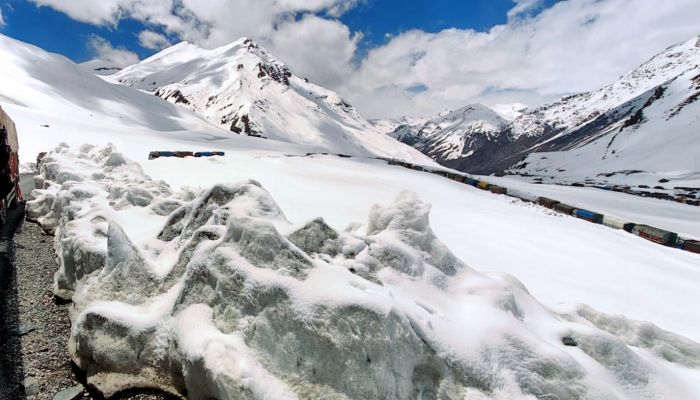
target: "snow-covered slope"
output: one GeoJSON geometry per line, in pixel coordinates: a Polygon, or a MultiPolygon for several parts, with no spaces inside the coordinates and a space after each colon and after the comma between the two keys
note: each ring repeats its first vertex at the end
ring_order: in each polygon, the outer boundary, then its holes
{"type": "Polygon", "coordinates": [[[504,103],[500,104],[497,104],[490,107],[492,109],[500,115],[506,119],[510,121],[514,120],[522,115],[528,108],[528,106],[522,103],[504,103]]]}
{"type": "Polygon", "coordinates": [[[368,121],[382,133],[387,134],[393,133],[395,129],[402,125],[416,126],[421,125],[429,120],[429,118],[421,117],[414,117],[404,116],[406,117],[394,118],[384,118],[372,119],[368,121]]]}
{"type": "Polygon", "coordinates": [[[171,102],[192,110],[210,121],[235,133],[262,137],[309,146],[328,152],[361,155],[375,155],[416,160],[425,163],[427,159],[414,150],[382,134],[337,94],[293,75],[287,67],[250,39],[243,38],[228,45],[211,50],[206,50],[186,42],[175,45],[135,65],[128,67],[111,77],[114,81],[150,92],[171,102]]]}
{"type": "Polygon", "coordinates": [[[672,187],[676,181],[695,181],[694,186],[700,186],[700,101],[700,49],[700,41],[697,42],[695,65],[686,71],[643,93],[614,110],[625,118],[602,114],[606,121],[603,125],[595,120],[586,123],[577,131],[567,130],[544,141],[538,146],[538,150],[560,150],[552,152],[538,152],[529,154],[525,160],[513,167],[513,172],[535,175],[555,176],[574,181],[580,181],[601,176],[609,177],[614,174],[628,176],[631,171],[638,177],[645,176],[646,184],[656,184],[659,179],[670,179],[672,187]]]}
{"type": "Polygon", "coordinates": [[[515,137],[522,135],[541,136],[551,131],[557,131],[561,135],[572,134],[575,127],[579,129],[588,124],[599,124],[599,118],[617,109],[619,114],[639,109],[657,87],[665,85],[670,81],[700,67],[700,37],[694,37],[686,42],[669,48],[623,76],[613,83],[598,90],[565,97],[556,102],[525,113],[514,122],[513,133],[515,137]],[[641,104],[635,104],[642,98],[641,104]]]}
{"type": "MultiPolygon", "coordinates": [[[[0,101],[4,106],[30,113],[40,113],[46,116],[50,115],[59,119],[67,119],[108,129],[113,125],[131,126],[137,129],[147,128],[155,131],[170,132],[190,130],[200,131],[205,130],[216,132],[218,129],[191,112],[130,88],[107,83],[82,67],[61,56],[49,53],[37,47],[0,35],[0,101]]],[[[44,124],[49,124],[50,118],[44,118],[44,124]]],[[[23,130],[25,136],[29,133],[23,130]]]]}
{"type": "MultiPolygon", "coordinates": [[[[671,47],[609,85],[597,90],[565,97],[556,102],[537,108],[510,113],[515,118],[496,132],[487,124],[482,131],[477,125],[471,136],[488,136],[491,140],[474,143],[470,146],[426,145],[424,140],[416,140],[407,133],[419,134],[421,127],[398,127],[393,136],[412,144],[445,165],[468,172],[491,173],[510,168],[529,155],[515,170],[522,173],[555,176],[566,171],[585,177],[594,177],[599,173],[613,173],[632,170],[651,172],[657,176],[670,178],[700,172],[697,155],[700,148],[698,105],[700,94],[700,37],[695,37],[685,43],[671,47]],[[557,152],[552,154],[539,154],[548,151],[557,152]]],[[[455,137],[441,142],[460,142],[463,132],[446,133],[455,137]]]]}
{"type": "Polygon", "coordinates": [[[117,66],[112,62],[102,60],[98,59],[94,59],[89,61],[78,64],[84,68],[91,73],[96,75],[105,76],[114,74],[120,71],[122,68],[117,66]]]}
{"type": "Polygon", "coordinates": [[[508,275],[480,273],[456,257],[435,234],[431,226],[430,207],[412,192],[400,192],[389,204],[372,206],[365,224],[355,224],[340,232],[318,218],[295,224],[289,221],[274,198],[259,182],[252,180],[173,192],[165,183],[152,180],[113,147],[84,146],[74,150],[61,145],[46,156],[39,179],[45,189],[35,190],[27,211],[47,229],[55,229],[59,268],[55,278],[57,294],[72,296],[70,354],[76,365],[87,372],[87,381],[108,396],[132,386],[159,388],[196,399],[454,399],[545,399],[618,400],[659,399],[693,400],[699,387],[700,345],[650,324],[603,313],[586,306],[548,308],[539,303],[518,280],[508,275]],[[127,232],[140,231],[135,242],[127,232]]]}

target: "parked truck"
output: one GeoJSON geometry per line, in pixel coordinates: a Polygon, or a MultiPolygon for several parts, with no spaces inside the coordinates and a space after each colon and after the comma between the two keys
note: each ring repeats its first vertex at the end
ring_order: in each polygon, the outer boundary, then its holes
{"type": "Polygon", "coordinates": [[[7,209],[16,207],[19,202],[22,201],[22,194],[19,185],[19,179],[18,140],[15,125],[11,118],[0,107],[0,217],[4,225],[7,209]]]}

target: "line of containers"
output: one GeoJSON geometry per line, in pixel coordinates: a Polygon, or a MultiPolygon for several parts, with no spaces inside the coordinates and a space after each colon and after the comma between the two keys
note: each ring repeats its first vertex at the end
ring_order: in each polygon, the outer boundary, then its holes
{"type": "Polygon", "coordinates": [[[535,196],[529,193],[517,190],[509,189],[470,177],[470,176],[440,169],[434,169],[397,160],[387,160],[390,165],[396,165],[419,171],[423,171],[439,175],[452,180],[470,185],[482,190],[489,191],[493,193],[506,195],[517,198],[523,201],[535,203],[558,212],[594,223],[604,225],[612,228],[624,230],[635,235],[656,243],[700,254],[700,241],[680,238],[677,233],[647,225],[634,223],[603,214],[569,205],[553,199],[535,196]]]}
{"type": "MultiPolygon", "coordinates": [[[[619,185],[600,185],[588,183],[589,182],[583,183],[578,182],[570,184],[570,186],[583,187],[590,187],[605,190],[625,193],[642,197],[650,197],[663,200],[673,201],[694,206],[700,206],[700,198],[694,197],[694,193],[699,189],[690,187],[674,187],[673,190],[683,190],[689,193],[679,193],[673,194],[662,192],[657,192],[642,190],[640,189],[653,189],[645,185],[639,185],[637,189],[633,189],[629,186],[619,185]]],[[[652,188],[658,190],[666,190],[665,188],[659,186],[652,188]]]]}
{"type": "Polygon", "coordinates": [[[153,151],[149,153],[148,158],[149,160],[156,159],[162,157],[175,157],[179,158],[190,157],[204,157],[219,156],[223,156],[226,154],[222,151],[208,151],[202,152],[180,151],[153,151]]]}

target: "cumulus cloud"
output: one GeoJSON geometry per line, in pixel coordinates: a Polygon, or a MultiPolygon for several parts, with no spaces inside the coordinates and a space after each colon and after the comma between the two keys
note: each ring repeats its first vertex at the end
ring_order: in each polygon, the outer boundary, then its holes
{"type": "Polygon", "coordinates": [[[352,34],[349,28],[336,20],[330,20],[308,14],[300,20],[290,20],[280,25],[276,30],[275,34],[264,40],[264,45],[277,57],[284,61],[297,73],[325,86],[338,87],[355,73],[354,68],[351,61],[357,49],[357,44],[361,37],[358,33],[352,34]]]}
{"type": "Polygon", "coordinates": [[[147,49],[156,50],[161,50],[165,48],[170,46],[171,43],[169,41],[164,35],[153,31],[145,30],[140,32],[138,36],[140,46],[147,49]]]}
{"type": "Polygon", "coordinates": [[[122,68],[139,62],[139,58],[137,54],[126,49],[113,47],[111,43],[102,37],[95,35],[91,35],[88,41],[88,46],[93,53],[95,58],[117,67],[122,68]]]}
{"type": "Polygon", "coordinates": [[[325,12],[327,15],[337,17],[359,2],[356,0],[177,0],[29,0],[40,6],[48,6],[64,13],[76,20],[97,25],[116,26],[121,19],[128,17],[157,26],[162,26],[170,33],[178,34],[185,39],[195,39],[213,46],[227,43],[241,36],[263,36],[272,32],[277,23],[297,13],[316,13],[325,12]]]}
{"type": "Polygon", "coordinates": [[[339,92],[369,117],[430,114],[474,102],[492,104],[518,102],[536,105],[565,94],[594,89],[608,83],[670,45],[687,40],[700,33],[700,8],[695,0],[678,0],[661,2],[657,0],[577,0],[559,1],[546,9],[543,0],[514,0],[506,23],[484,32],[467,29],[448,29],[438,32],[409,30],[388,38],[388,42],[371,50],[358,61],[358,44],[362,37],[362,32],[353,32],[337,18],[362,0],[32,0],[36,4],[55,8],[78,20],[104,26],[115,26],[123,18],[132,18],[168,35],[210,48],[228,43],[242,36],[252,37],[289,65],[295,73],[339,92]]]}

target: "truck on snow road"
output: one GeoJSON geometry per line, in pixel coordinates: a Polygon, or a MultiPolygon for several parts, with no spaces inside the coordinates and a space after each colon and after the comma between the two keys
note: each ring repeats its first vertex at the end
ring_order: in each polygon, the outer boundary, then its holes
{"type": "Polygon", "coordinates": [[[15,125],[11,118],[0,107],[0,217],[2,224],[4,224],[6,215],[8,209],[16,207],[19,202],[22,201],[22,194],[19,185],[20,176],[19,171],[18,148],[18,139],[15,125]]]}

